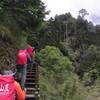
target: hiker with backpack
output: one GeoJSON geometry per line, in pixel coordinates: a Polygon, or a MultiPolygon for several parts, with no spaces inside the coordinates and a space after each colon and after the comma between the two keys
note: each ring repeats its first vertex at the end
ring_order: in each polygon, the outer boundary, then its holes
{"type": "Polygon", "coordinates": [[[25,84],[26,78],[27,64],[27,58],[30,59],[31,59],[26,49],[22,50],[19,50],[17,54],[17,68],[16,66],[17,70],[17,73],[16,74],[19,80],[20,80],[20,83],[21,85],[23,89],[25,84]]]}
{"type": "Polygon", "coordinates": [[[2,70],[0,74],[0,100],[16,100],[14,99],[19,100],[25,100],[26,95],[25,91],[21,88],[20,84],[14,80],[14,76],[12,75],[14,75],[12,71],[11,70],[7,71],[6,70],[2,70]]]}
{"type": "Polygon", "coordinates": [[[35,58],[34,60],[35,56],[35,47],[32,47],[29,43],[27,46],[27,51],[31,59],[28,59],[28,63],[34,63],[34,62],[35,58]]]}

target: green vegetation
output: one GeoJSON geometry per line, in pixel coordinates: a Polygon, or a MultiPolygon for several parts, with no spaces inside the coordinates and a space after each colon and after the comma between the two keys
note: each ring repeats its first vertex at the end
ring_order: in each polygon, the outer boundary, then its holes
{"type": "MultiPolygon", "coordinates": [[[[85,9],[80,10],[80,15],[76,19],[72,17],[73,16],[69,13],[64,14],[60,15],[57,15],[53,18],[48,19],[50,20],[45,21],[44,19],[46,14],[49,12],[45,10],[45,4],[40,0],[1,0],[0,3],[0,66],[8,66],[16,63],[16,53],[19,48],[25,48],[26,44],[29,43],[33,46],[35,46],[37,51],[36,56],[36,60],[40,65],[40,76],[39,80],[40,84],[40,90],[41,96],[40,100],[100,100],[100,95],[99,97],[100,89],[100,54],[100,25],[98,25],[94,26],[92,22],[88,22],[85,18],[85,15],[89,14],[88,13],[85,9]],[[81,11],[85,11],[84,12],[82,16],[81,11]]],[[[2,68],[0,67],[0,71],[2,68]]]]}

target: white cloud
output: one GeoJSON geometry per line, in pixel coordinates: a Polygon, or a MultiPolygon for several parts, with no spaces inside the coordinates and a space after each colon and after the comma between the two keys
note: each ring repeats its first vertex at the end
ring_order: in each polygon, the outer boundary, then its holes
{"type": "Polygon", "coordinates": [[[94,17],[92,17],[93,15],[100,16],[100,12],[99,14],[100,10],[100,6],[99,8],[100,4],[100,0],[43,0],[41,1],[45,2],[47,6],[47,10],[51,10],[51,12],[49,16],[49,17],[54,16],[57,14],[59,14],[57,15],[69,12],[75,17],[77,17],[78,13],[79,10],[83,8],[87,10],[89,14],[89,17],[88,15],[87,19],[92,20],[95,22],[92,18],[94,17]]]}

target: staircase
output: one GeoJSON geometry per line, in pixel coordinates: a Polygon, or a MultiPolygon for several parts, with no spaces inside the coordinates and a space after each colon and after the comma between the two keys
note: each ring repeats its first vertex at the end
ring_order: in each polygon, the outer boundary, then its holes
{"type": "Polygon", "coordinates": [[[25,85],[26,89],[26,95],[27,93],[26,98],[26,100],[39,100],[39,95],[40,97],[39,93],[39,89],[38,76],[38,65],[36,64],[31,64],[27,66],[27,73],[25,85]]]}

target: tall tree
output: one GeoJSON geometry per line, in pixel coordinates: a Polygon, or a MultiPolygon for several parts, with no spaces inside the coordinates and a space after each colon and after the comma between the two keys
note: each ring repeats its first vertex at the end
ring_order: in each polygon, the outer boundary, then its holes
{"type": "Polygon", "coordinates": [[[84,19],[86,15],[90,15],[89,14],[86,10],[87,9],[81,9],[79,12],[79,16],[80,16],[84,19]]]}

